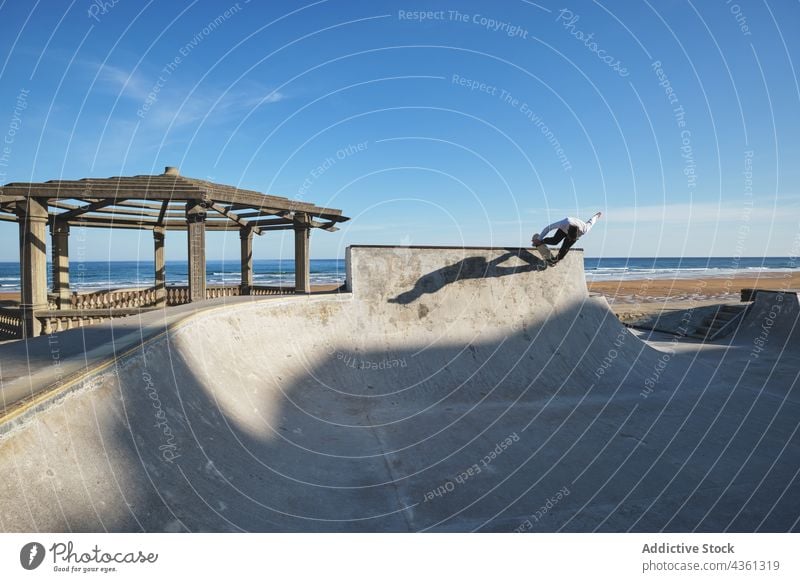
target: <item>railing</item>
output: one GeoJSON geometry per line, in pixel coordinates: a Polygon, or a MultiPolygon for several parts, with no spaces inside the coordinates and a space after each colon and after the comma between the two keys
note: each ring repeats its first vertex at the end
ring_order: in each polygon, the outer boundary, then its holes
{"type": "MultiPolygon", "coordinates": [[[[70,309],[84,310],[91,309],[125,309],[157,305],[156,287],[142,288],[105,289],[96,291],[72,292],[70,299],[70,309]]],[[[58,309],[57,296],[51,292],[48,296],[48,309],[53,310],[58,309]]]]}
{"type": "Polygon", "coordinates": [[[41,324],[43,334],[49,334],[96,324],[116,318],[135,315],[152,310],[156,308],[142,309],[138,308],[130,309],[104,309],[82,310],[48,310],[35,312],[35,316],[41,324]]]}
{"type": "MultiPolygon", "coordinates": [[[[35,317],[41,322],[43,334],[48,334],[100,323],[113,318],[129,316],[156,308],[157,296],[155,287],[143,288],[118,289],[73,293],[71,299],[71,309],[61,310],[57,309],[56,297],[53,293],[48,296],[48,310],[35,311],[35,317]]],[[[0,308],[0,340],[17,339],[22,337],[24,322],[20,309],[0,308]]],[[[190,303],[188,286],[167,286],[165,292],[167,306],[175,306],[190,303]]],[[[231,286],[215,285],[206,287],[206,299],[214,299],[241,296],[241,289],[240,285],[231,286]]],[[[249,294],[253,296],[262,296],[294,294],[294,287],[252,286],[249,294]]]]}
{"type": "MultiPolygon", "coordinates": [[[[190,302],[189,290],[189,286],[167,286],[167,305],[170,306],[182,305],[190,302]]],[[[206,287],[206,299],[214,299],[228,297],[235,297],[241,295],[241,289],[240,285],[232,286],[215,285],[206,287]]],[[[256,286],[250,287],[250,295],[255,296],[294,294],[294,287],[256,286]]]]}
{"type": "Polygon", "coordinates": [[[0,340],[18,339],[22,337],[23,327],[24,322],[20,309],[0,308],[0,340]]]}
{"type": "Polygon", "coordinates": [[[295,288],[293,287],[258,286],[252,286],[250,289],[250,295],[257,296],[277,295],[290,294],[295,294],[295,288]]]}
{"type": "Polygon", "coordinates": [[[81,310],[102,309],[112,309],[116,308],[127,309],[141,307],[152,306],[156,304],[157,299],[155,286],[146,288],[140,288],[109,290],[86,293],[73,294],[71,304],[72,308],[81,310]]]}
{"type": "Polygon", "coordinates": [[[213,299],[238,296],[241,294],[241,290],[240,286],[224,286],[221,285],[217,286],[206,286],[206,299],[213,299]]]}
{"type": "Polygon", "coordinates": [[[182,305],[190,302],[189,290],[189,286],[167,286],[166,290],[167,298],[167,306],[173,306],[182,305]]]}

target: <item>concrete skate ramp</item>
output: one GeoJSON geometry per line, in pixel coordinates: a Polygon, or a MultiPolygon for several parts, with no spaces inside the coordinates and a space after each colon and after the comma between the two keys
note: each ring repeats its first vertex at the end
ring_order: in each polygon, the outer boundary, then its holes
{"type": "Polygon", "coordinates": [[[762,379],[746,375],[734,388],[709,358],[648,347],[620,325],[603,300],[587,296],[580,251],[573,251],[556,268],[546,268],[540,253],[518,249],[355,247],[348,250],[348,281],[352,292],[328,296],[272,298],[207,311],[184,321],[42,409],[5,424],[0,447],[0,526],[3,530],[110,531],[652,531],[797,530],[800,513],[797,379],[765,395],[762,379]]]}
{"type": "Polygon", "coordinates": [[[755,294],[755,298],[748,310],[742,323],[731,340],[731,344],[751,345],[756,354],[766,353],[779,354],[783,352],[797,353],[800,348],[800,303],[797,291],[779,291],[757,290],[755,294]]]}

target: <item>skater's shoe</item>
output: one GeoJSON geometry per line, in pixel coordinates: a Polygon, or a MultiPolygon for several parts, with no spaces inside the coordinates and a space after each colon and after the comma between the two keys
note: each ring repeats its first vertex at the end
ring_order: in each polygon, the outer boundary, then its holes
{"type": "Polygon", "coordinates": [[[558,259],[551,258],[547,258],[546,261],[547,265],[552,267],[556,265],[558,263],[558,259]]]}

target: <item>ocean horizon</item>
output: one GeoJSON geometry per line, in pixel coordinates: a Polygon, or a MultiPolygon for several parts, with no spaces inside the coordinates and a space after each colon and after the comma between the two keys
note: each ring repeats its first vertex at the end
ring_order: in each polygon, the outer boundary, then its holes
{"type": "MultiPolygon", "coordinates": [[[[800,271],[800,261],[794,257],[584,257],[584,265],[587,282],[612,280],[718,278],[763,274],[776,275],[800,271]]],[[[151,286],[153,283],[154,262],[150,261],[119,261],[87,261],[70,263],[70,281],[72,289],[81,290],[151,286]]],[[[290,286],[294,284],[294,260],[254,259],[253,264],[253,280],[255,285],[278,286],[290,286]]],[[[344,282],[346,270],[344,259],[311,259],[311,283],[315,285],[340,284],[344,282]]],[[[207,281],[209,285],[234,285],[240,283],[240,263],[235,260],[207,260],[207,281]]],[[[0,262],[0,292],[20,291],[19,262],[0,262]]],[[[188,263],[184,261],[166,261],[166,277],[168,285],[188,285],[188,263]]],[[[50,284],[50,271],[48,262],[48,284],[50,284]]]]}

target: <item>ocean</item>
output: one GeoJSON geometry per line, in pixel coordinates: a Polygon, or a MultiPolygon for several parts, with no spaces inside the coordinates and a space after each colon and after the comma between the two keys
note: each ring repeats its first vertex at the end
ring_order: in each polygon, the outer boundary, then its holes
{"type": "MultiPolygon", "coordinates": [[[[70,285],[73,290],[84,290],[114,288],[143,287],[154,285],[154,263],[150,261],[86,261],[79,263],[70,263],[70,285]]],[[[294,286],[294,260],[265,260],[253,259],[253,281],[255,285],[278,286],[294,286]]],[[[219,260],[206,260],[207,285],[237,285],[241,279],[240,262],[236,260],[223,261],[219,260]]],[[[344,260],[311,260],[311,284],[332,284],[345,282],[345,267],[344,260]]],[[[19,291],[20,287],[18,263],[0,262],[0,291],[19,291]]],[[[184,261],[166,261],[166,277],[168,285],[188,285],[188,263],[184,261]]],[[[48,287],[51,283],[50,266],[48,262],[48,287]]]]}
{"type": "Polygon", "coordinates": [[[681,257],[661,257],[657,258],[584,258],[584,264],[587,281],[646,279],[703,278],[724,278],[734,276],[753,276],[760,273],[778,275],[782,273],[800,271],[800,260],[796,257],[681,257]]]}
{"type": "MultiPolygon", "coordinates": [[[[754,275],[760,272],[778,274],[800,270],[800,261],[792,257],[747,258],[714,257],[710,258],[690,257],[678,258],[660,257],[656,258],[585,258],[584,262],[587,281],[624,280],[649,278],[656,279],[712,277],[728,277],[738,275],[754,275]]],[[[144,261],[87,262],[70,264],[71,288],[81,290],[150,286],[153,282],[153,263],[144,261]]],[[[255,285],[294,285],[294,260],[259,260],[255,259],[253,263],[255,285]]],[[[345,278],[345,261],[340,259],[311,260],[311,284],[332,284],[343,283],[345,278]]],[[[240,280],[239,260],[207,260],[207,280],[209,285],[238,284],[240,280]]],[[[0,262],[0,292],[20,290],[18,262],[0,262]]],[[[186,261],[166,261],[167,284],[188,285],[188,270],[186,261]]]]}

